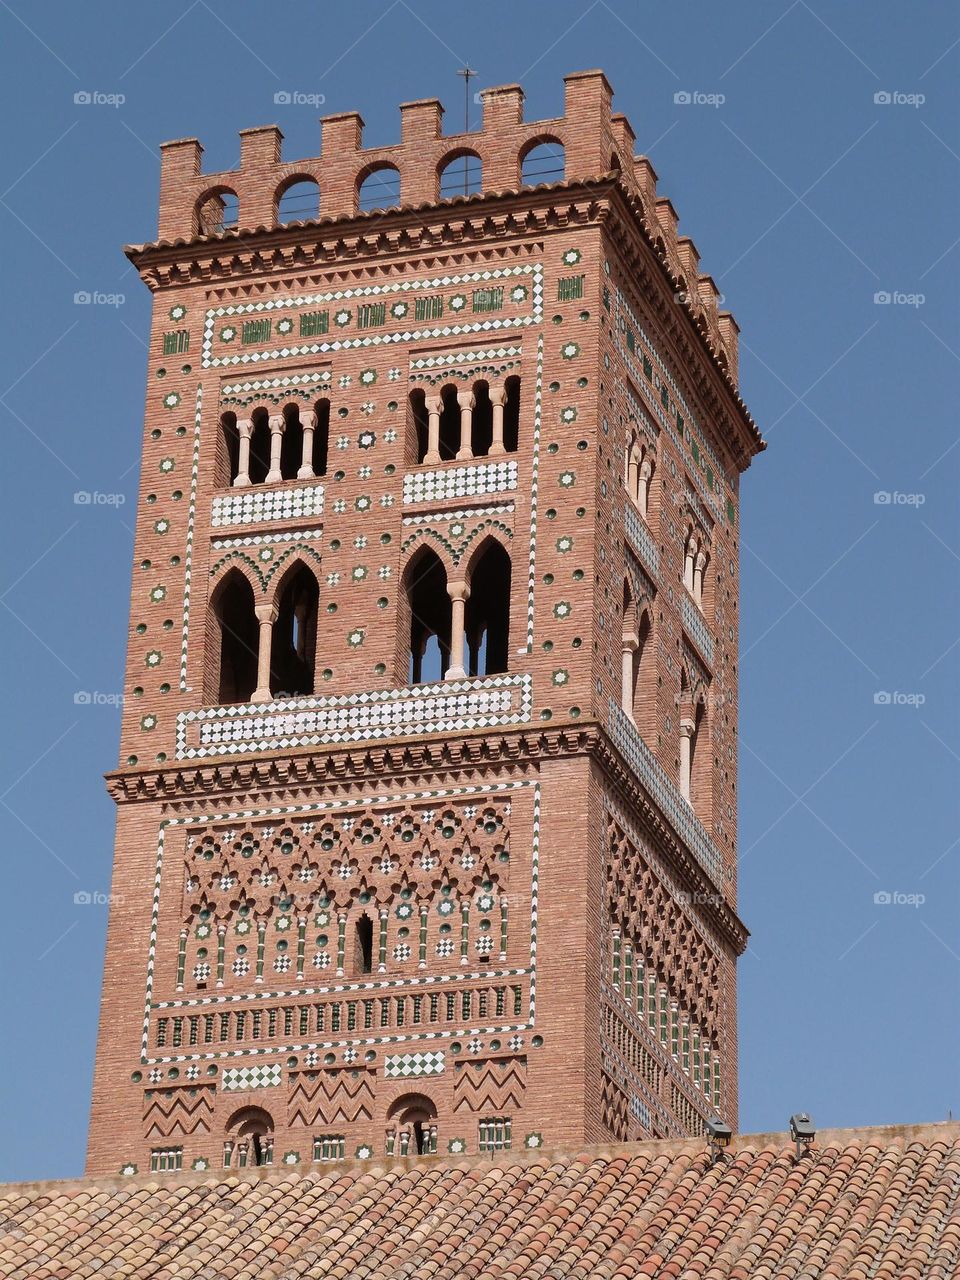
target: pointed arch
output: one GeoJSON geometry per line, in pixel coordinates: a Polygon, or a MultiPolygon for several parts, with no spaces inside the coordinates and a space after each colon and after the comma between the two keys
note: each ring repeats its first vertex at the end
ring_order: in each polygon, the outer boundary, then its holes
{"type": "Polygon", "coordinates": [[[469,591],[464,617],[464,627],[467,655],[467,675],[472,676],[487,676],[509,670],[509,634],[512,566],[509,553],[494,533],[489,533],[480,543],[471,556],[465,573],[469,591]]]}
{"type": "Polygon", "coordinates": [[[402,671],[402,682],[416,684],[442,680],[450,659],[452,606],[447,587],[447,569],[433,548],[421,545],[408,562],[402,577],[398,611],[398,674],[402,671]]]}
{"type": "Polygon", "coordinates": [[[217,583],[210,597],[207,631],[207,649],[205,665],[205,702],[220,705],[248,702],[256,687],[259,644],[259,626],[255,611],[255,594],[250,581],[238,567],[234,566],[217,583]]]}
{"type": "Polygon", "coordinates": [[[273,627],[270,667],[270,692],[272,696],[304,696],[314,693],[315,684],[316,647],[319,607],[319,584],[312,569],[303,557],[296,555],[280,579],[275,592],[276,618],[273,627]]]}

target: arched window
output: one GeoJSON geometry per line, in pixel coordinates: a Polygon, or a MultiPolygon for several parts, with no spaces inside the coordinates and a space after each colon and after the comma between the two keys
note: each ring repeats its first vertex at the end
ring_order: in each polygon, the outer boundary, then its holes
{"type": "Polygon", "coordinates": [[[269,422],[269,412],[265,409],[261,408],[254,411],[252,418],[253,423],[250,441],[249,479],[251,484],[260,484],[265,481],[270,469],[271,451],[271,432],[269,422]]]}
{"type": "Polygon", "coordinates": [[[237,424],[237,414],[228,411],[221,417],[221,429],[216,466],[217,484],[222,487],[231,485],[238,475],[239,463],[240,439],[237,424]]]}
{"type": "Polygon", "coordinates": [[[439,452],[441,461],[455,459],[461,446],[461,412],[458,389],[455,385],[446,385],[441,392],[441,407],[439,425],[439,452]]]}
{"type": "Polygon", "coordinates": [[[211,598],[208,640],[213,659],[208,665],[208,686],[206,690],[206,701],[220,705],[249,702],[257,684],[259,626],[256,615],[253,588],[239,569],[233,569],[219,582],[211,598]]]}
{"type": "Polygon", "coordinates": [[[273,1160],[274,1125],[271,1115],[263,1108],[252,1106],[243,1108],[234,1114],[228,1121],[224,1146],[224,1168],[272,1165],[273,1160]]]}
{"type": "Polygon", "coordinates": [[[685,668],[681,670],[680,725],[680,752],[679,785],[681,795],[695,810],[702,821],[707,821],[710,799],[710,762],[706,723],[706,702],[702,695],[694,699],[690,687],[688,674],[685,668]]]}
{"type": "Polygon", "coordinates": [[[373,970],[373,941],[374,935],[373,922],[369,916],[365,915],[358,919],[355,929],[355,940],[354,971],[358,974],[370,974],[373,970]]]}
{"type": "Polygon", "coordinates": [[[201,197],[196,206],[196,230],[200,235],[214,234],[237,227],[239,214],[239,200],[237,194],[229,188],[217,188],[201,197]]]}
{"type": "Polygon", "coordinates": [[[406,1155],[435,1153],[437,1149],[437,1108],[429,1098],[420,1094],[406,1094],[395,1100],[389,1108],[387,1118],[392,1130],[388,1135],[388,1154],[406,1155]]]}
{"type": "Polygon", "coordinates": [[[651,747],[656,745],[656,666],[654,656],[651,615],[649,609],[644,609],[640,618],[637,634],[638,643],[634,661],[633,719],[641,735],[651,747]]]}
{"type": "Polygon", "coordinates": [[[438,170],[438,187],[440,199],[476,194],[482,190],[482,160],[475,152],[464,150],[449,157],[445,158],[438,170]]]}
{"type": "Polygon", "coordinates": [[[553,183],[563,181],[565,174],[565,157],[563,144],[557,140],[550,139],[536,144],[522,155],[520,184],[528,186],[553,183]]]}
{"type": "Polygon", "coordinates": [[[410,562],[404,576],[401,618],[407,625],[408,681],[414,684],[443,680],[450,661],[452,606],[447,589],[447,576],[443,564],[434,552],[425,547],[410,562]]]}
{"type": "Polygon", "coordinates": [[[506,672],[509,666],[509,634],[511,571],[510,557],[499,542],[489,540],[472,561],[469,574],[470,593],[465,606],[464,627],[468,676],[483,676],[506,672]]]}
{"type": "Polygon", "coordinates": [[[296,478],[303,462],[304,431],[298,406],[294,404],[288,406],[283,410],[284,428],[281,445],[281,473],[284,480],[296,478]]]}
{"type": "Polygon", "coordinates": [[[474,457],[485,457],[490,453],[493,440],[493,405],[491,399],[489,384],[485,381],[479,381],[473,385],[474,405],[472,411],[472,452],[474,457]]]}
{"type": "Polygon", "coordinates": [[[637,653],[639,639],[636,606],[629,581],[625,581],[623,589],[622,621],[621,670],[621,705],[624,712],[633,720],[634,714],[638,670],[637,653]]]}
{"type": "Polygon", "coordinates": [[[421,388],[413,388],[409,397],[410,410],[407,449],[408,462],[422,464],[427,456],[429,445],[429,422],[425,391],[421,388]]]}
{"type": "Polygon", "coordinates": [[[521,384],[520,376],[511,376],[506,379],[503,429],[504,447],[506,452],[516,452],[519,444],[520,390],[521,384]]]}
{"type": "Polygon", "coordinates": [[[695,529],[689,526],[684,549],[684,566],[683,579],[684,585],[702,613],[704,609],[704,583],[705,573],[709,560],[705,538],[695,529]]]}
{"type": "Polygon", "coordinates": [[[400,204],[400,173],[396,167],[388,164],[383,164],[371,170],[366,171],[359,183],[357,193],[358,209],[362,212],[393,207],[400,204]]]}
{"type": "Polygon", "coordinates": [[[277,203],[277,223],[281,225],[289,223],[316,219],[319,215],[319,205],[320,193],[318,183],[310,178],[294,178],[279,189],[277,203]]]}
{"type": "Polygon", "coordinates": [[[283,578],[278,595],[276,620],[273,625],[270,669],[270,693],[275,696],[301,696],[313,693],[319,596],[317,580],[305,564],[298,563],[283,578]]]}

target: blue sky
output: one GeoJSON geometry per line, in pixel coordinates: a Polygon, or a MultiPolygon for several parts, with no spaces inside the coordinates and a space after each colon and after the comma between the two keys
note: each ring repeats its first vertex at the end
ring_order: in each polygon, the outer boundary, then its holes
{"type": "Polygon", "coordinates": [[[564,73],[602,66],[679,215],[741,325],[741,388],[771,447],[744,478],[743,503],[740,807],[741,912],[753,935],[741,968],[741,1131],[783,1129],[791,1112],[808,1108],[822,1127],[939,1120],[957,1113],[960,850],[957,448],[960,146],[957,91],[960,26],[956,6],[932,0],[919,8],[880,0],[641,4],[618,0],[464,6],[417,0],[342,5],[175,0],[166,6],[0,0],[6,157],[0,200],[6,313],[0,408],[6,456],[0,615],[7,669],[0,804],[5,870],[0,1090],[6,1100],[0,1179],[70,1176],[82,1171],[107,908],[74,903],[75,892],[109,890],[114,814],[100,775],[115,765],[137,477],[150,298],[119,249],[155,235],[159,141],[197,134],[210,170],[237,163],[239,128],[278,121],[289,158],[319,150],[318,115],[360,109],[369,146],[399,140],[399,102],[440,95],[451,132],[463,124],[462,65],[478,69],[477,86],[522,82],[530,118],[561,114],[564,73]],[[274,105],[282,90],[325,95],[323,107],[274,105]],[[124,295],[119,304],[74,305],[79,290],[124,295]],[[125,97],[120,105],[74,103],[82,91],[125,97]],[[78,490],[122,496],[111,504],[76,504],[78,490]],[[914,899],[875,903],[877,892],[914,899]],[[105,695],[82,706],[77,691],[105,695]]]}

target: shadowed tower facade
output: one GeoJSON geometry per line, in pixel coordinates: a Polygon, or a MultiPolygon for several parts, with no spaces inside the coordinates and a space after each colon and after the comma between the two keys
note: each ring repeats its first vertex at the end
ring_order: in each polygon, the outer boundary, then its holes
{"type": "Polygon", "coordinates": [[[737,1122],[736,959],[747,938],[736,911],[736,785],[739,478],[763,443],[737,392],[737,329],[643,157],[601,71],[567,76],[564,116],[527,123],[517,85],[485,91],[481,131],[445,136],[436,99],[404,104],[399,145],[364,149],[358,114],[325,117],[319,158],[285,160],[278,128],[244,130],[238,170],[204,174],[196,139],[164,144],[158,241],[127,250],[154,298],[120,767],[108,777],[119,815],[88,1166],[91,1174],[469,1152],[698,1133],[712,1111],[737,1122]]]}

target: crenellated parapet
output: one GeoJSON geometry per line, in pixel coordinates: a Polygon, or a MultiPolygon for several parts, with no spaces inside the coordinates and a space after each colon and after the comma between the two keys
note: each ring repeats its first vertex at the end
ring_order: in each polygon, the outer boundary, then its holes
{"type": "Polygon", "coordinates": [[[718,315],[718,291],[710,278],[698,272],[699,257],[690,238],[678,236],[678,215],[669,199],[657,193],[657,174],[647,157],[634,155],[636,136],[625,114],[612,112],[612,88],[601,70],[592,70],[566,75],[564,116],[528,122],[524,119],[522,87],[515,84],[484,89],[482,127],[473,133],[443,134],[443,107],[436,97],[401,104],[401,141],[396,145],[373,148],[363,146],[364,121],[356,111],[322,117],[320,155],[292,161],[283,157],[281,130],[275,124],[242,130],[239,168],[215,173],[202,172],[202,144],[194,137],[162,143],[159,240],[169,242],[271,229],[290,221],[280,214],[284,194],[300,183],[317,188],[316,215],[326,221],[352,218],[387,207],[419,208],[462,197],[443,176],[462,159],[472,174],[465,195],[505,194],[549,180],[570,185],[613,174],[621,181],[677,286],[678,299],[688,307],[707,340],[736,381],[737,329],[731,318],[722,324],[718,315]],[[531,172],[524,161],[544,145],[553,151],[554,165],[531,172]],[[373,206],[362,195],[364,183],[379,174],[383,195],[373,206]]]}

